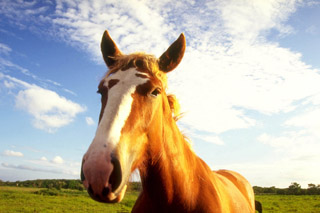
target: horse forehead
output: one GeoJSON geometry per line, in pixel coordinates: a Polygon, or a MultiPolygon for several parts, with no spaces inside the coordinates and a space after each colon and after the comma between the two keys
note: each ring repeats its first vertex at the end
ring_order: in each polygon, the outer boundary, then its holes
{"type": "Polygon", "coordinates": [[[106,86],[110,90],[114,88],[119,88],[117,89],[123,88],[123,89],[134,86],[137,86],[144,83],[148,80],[150,80],[149,77],[150,77],[148,73],[142,72],[139,71],[134,68],[130,68],[130,69],[124,71],[120,70],[110,75],[106,78],[104,82],[104,86],[106,86]],[[116,86],[115,84],[114,82],[116,82],[116,86]]]}

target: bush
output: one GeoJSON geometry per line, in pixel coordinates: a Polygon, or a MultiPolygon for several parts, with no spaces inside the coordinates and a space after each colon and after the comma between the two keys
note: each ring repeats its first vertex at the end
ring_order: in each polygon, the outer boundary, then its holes
{"type": "Polygon", "coordinates": [[[34,192],[36,194],[42,195],[53,196],[57,196],[61,194],[62,193],[58,190],[54,188],[50,188],[52,189],[44,189],[34,192]]]}

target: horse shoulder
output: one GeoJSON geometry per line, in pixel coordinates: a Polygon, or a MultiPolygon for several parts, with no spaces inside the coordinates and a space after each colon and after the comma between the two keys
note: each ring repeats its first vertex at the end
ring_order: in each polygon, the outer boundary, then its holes
{"type": "Polygon", "coordinates": [[[254,212],[255,207],[254,202],[255,202],[253,189],[249,183],[243,176],[236,172],[228,170],[217,170],[219,171],[214,171],[218,178],[221,182],[220,188],[224,188],[226,192],[228,195],[227,196],[231,198],[230,202],[237,208],[243,209],[243,212],[254,212]],[[242,204],[244,205],[240,207],[241,203],[242,204]]]}

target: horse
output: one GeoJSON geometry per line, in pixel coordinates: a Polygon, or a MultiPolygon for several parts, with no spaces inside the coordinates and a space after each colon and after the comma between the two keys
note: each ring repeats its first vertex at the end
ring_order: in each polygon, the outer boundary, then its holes
{"type": "Polygon", "coordinates": [[[183,32],[158,59],[152,55],[139,52],[126,55],[121,52],[106,30],[102,36],[101,47],[103,58],[109,70],[99,83],[98,92],[101,96],[101,108],[97,130],[91,144],[83,157],[81,169],[81,179],[91,198],[97,201],[108,203],[117,203],[121,201],[125,194],[130,175],[133,171],[138,170],[141,178],[142,190],[131,212],[224,212],[243,212],[247,213],[255,212],[255,203],[253,190],[248,181],[241,175],[233,171],[224,170],[212,171],[208,165],[195,154],[188,140],[181,132],[176,123],[180,115],[178,101],[174,95],[166,94],[167,84],[167,74],[176,68],[182,59],[186,48],[186,41],[183,32]]]}

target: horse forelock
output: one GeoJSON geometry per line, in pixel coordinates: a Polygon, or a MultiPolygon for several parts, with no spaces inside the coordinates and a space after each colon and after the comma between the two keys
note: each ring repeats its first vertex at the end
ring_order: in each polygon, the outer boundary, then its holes
{"type": "Polygon", "coordinates": [[[129,69],[135,67],[138,71],[147,73],[154,77],[155,77],[160,80],[165,88],[166,88],[167,84],[167,79],[165,73],[161,72],[158,65],[158,60],[155,56],[139,52],[127,55],[121,55],[112,57],[115,61],[116,62],[112,65],[107,73],[107,76],[120,70],[124,71],[129,69]]]}

